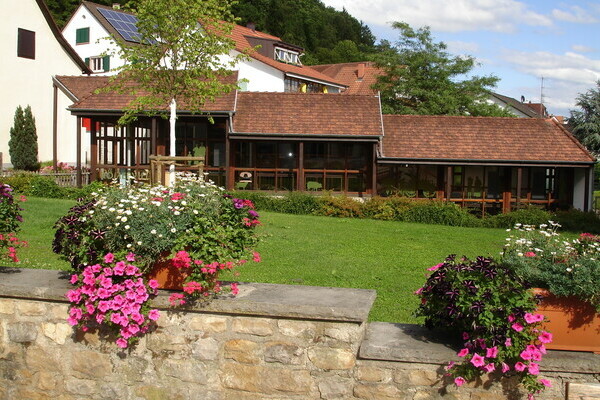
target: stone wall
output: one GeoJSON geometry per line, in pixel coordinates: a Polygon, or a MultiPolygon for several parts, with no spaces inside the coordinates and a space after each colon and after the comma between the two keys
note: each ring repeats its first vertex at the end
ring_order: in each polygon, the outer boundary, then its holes
{"type": "MultiPolygon", "coordinates": [[[[160,295],[154,303],[163,311],[156,331],[144,337],[133,350],[122,351],[96,334],[75,332],[66,322],[68,303],[63,299],[69,283],[55,271],[0,269],[0,399],[14,400],[19,399],[278,399],[509,399],[515,382],[482,382],[458,388],[443,382],[443,365],[455,357],[455,351],[437,338],[415,326],[365,322],[376,294],[368,290],[324,288],[262,284],[243,284],[237,298],[219,299],[191,309],[173,311],[167,306],[166,295],[160,295]]],[[[543,374],[554,381],[554,387],[538,398],[565,399],[565,382],[597,384],[600,380],[600,356],[583,353],[552,352],[544,361],[547,370],[543,374]]]]}

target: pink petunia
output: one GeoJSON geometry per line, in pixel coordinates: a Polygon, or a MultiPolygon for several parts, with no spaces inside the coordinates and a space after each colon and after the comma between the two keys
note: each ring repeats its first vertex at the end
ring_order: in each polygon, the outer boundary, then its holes
{"type": "Polygon", "coordinates": [[[511,347],[512,345],[512,340],[511,338],[507,338],[505,341],[505,346],[507,347],[511,347]]]}
{"type": "Polygon", "coordinates": [[[234,282],[235,283],[231,283],[230,288],[231,288],[231,292],[233,295],[237,295],[239,293],[239,289],[238,284],[234,282]]]}
{"type": "Polygon", "coordinates": [[[462,335],[463,340],[468,340],[469,338],[470,337],[468,332],[463,332],[462,335]]]}
{"type": "Polygon", "coordinates": [[[531,258],[536,256],[536,253],[535,252],[529,251],[530,252],[525,252],[524,255],[526,257],[531,258]]]}
{"type": "Polygon", "coordinates": [[[530,351],[526,350],[525,350],[520,353],[520,357],[524,360],[531,360],[532,358],[532,353],[530,351]]]}
{"type": "Polygon", "coordinates": [[[160,316],[160,312],[158,310],[154,309],[151,309],[148,314],[148,318],[154,321],[158,320],[160,316]]]}
{"type": "Polygon", "coordinates": [[[428,271],[435,271],[440,268],[444,265],[444,263],[440,263],[431,267],[427,268],[428,271]]]}
{"type": "Polygon", "coordinates": [[[104,257],[104,262],[107,263],[112,263],[114,260],[114,254],[110,253],[107,253],[104,257]]]}
{"type": "Polygon", "coordinates": [[[518,332],[519,332],[523,331],[524,327],[519,323],[513,323],[511,327],[512,327],[512,329],[518,332]]]}
{"type": "Polygon", "coordinates": [[[79,276],[75,274],[73,274],[70,279],[70,283],[73,284],[77,283],[79,279],[79,276]]]}
{"type": "Polygon", "coordinates": [[[459,376],[454,379],[454,383],[459,387],[466,383],[466,380],[462,377],[459,376]]]}
{"type": "Polygon", "coordinates": [[[543,331],[538,337],[538,338],[541,343],[545,343],[545,344],[553,342],[552,341],[553,337],[551,333],[543,331]]]}
{"type": "Polygon", "coordinates": [[[158,288],[159,284],[157,280],[151,279],[153,280],[149,280],[148,285],[151,288],[155,290],[158,288]]]}
{"type": "Polygon", "coordinates": [[[135,260],[135,254],[131,252],[129,252],[126,256],[126,260],[130,262],[134,262],[135,260]]]}
{"type": "Polygon", "coordinates": [[[259,253],[255,251],[253,253],[253,261],[258,263],[261,262],[261,257],[259,253]]]}
{"type": "Polygon", "coordinates": [[[495,371],[496,367],[494,363],[489,363],[483,367],[484,370],[489,373],[495,371]]]}
{"type": "Polygon", "coordinates": [[[486,354],[486,358],[496,358],[498,354],[498,350],[497,346],[493,346],[495,347],[488,348],[486,354]]]}
{"type": "Polygon", "coordinates": [[[503,362],[501,365],[502,374],[503,373],[505,373],[509,371],[510,370],[510,366],[507,364],[503,362]]]}
{"type": "Polygon", "coordinates": [[[521,362],[517,362],[514,367],[516,371],[522,372],[523,371],[528,367],[523,363],[521,362]]]}
{"type": "Polygon", "coordinates": [[[528,372],[533,375],[539,375],[539,364],[535,363],[530,363],[528,367],[528,372]]]}
{"type": "Polygon", "coordinates": [[[476,367],[481,367],[485,364],[485,360],[484,357],[480,356],[479,354],[475,353],[471,359],[470,362],[476,367]]]}
{"type": "Polygon", "coordinates": [[[128,344],[127,340],[123,339],[125,338],[120,338],[116,340],[116,342],[117,346],[121,348],[127,348],[128,344]]]}
{"type": "Polygon", "coordinates": [[[540,379],[539,382],[545,386],[547,387],[551,387],[552,385],[551,381],[550,381],[546,379],[540,379]]]}
{"type": "Polygon", "coordinates": [[[456,354],[460,357],[464,357],[469,354],[469,350],[468,348],[464,348],[462,349],[456,354]]]}

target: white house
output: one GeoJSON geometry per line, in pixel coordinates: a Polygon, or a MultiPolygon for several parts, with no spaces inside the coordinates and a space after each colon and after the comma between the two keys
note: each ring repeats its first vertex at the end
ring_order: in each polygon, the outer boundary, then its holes
{"type": "MultiPolygon", "coordinates": [[[[76,129],[76,119],[65,109],[72,103],[61,90],[53,86],[53,75],[79,75],[90,72],[83,62],[64,39],[54,22],[43,0],[20,0],[16,6],[13,1],[0,0],[4,10],[10,10],[10,15],[0,27],[0,50],[4,57],[0,70],[0,83],[3,93],[0,109],[0,150],[3,154],[3,164],[10,161],[8,144],[10,137],[10,129],[13,125],[15,111],[18,106],[25,107],[29,105],[36,120],[40,161],[50,161],[55,155],[60,161],[75,162],[76,150],[75,143],[68,138],[76,129]],[[64,138],[53,142],[53,137],[64,138]]],[[[82,143],[82,152],[86,151],[86,145],[82,143]]]]}
{"type": "MultiPolygon", "coordinates": [[[[252,27],[245,27],[234,25],[231,37],[235,42],[235,49],[231,55],[235,56],[244,51],[249,52],[249,59],[238,64],[234,69],[239,71],[241,91],[280,92],[316,92],[337,93],[346,88],[344,84],[310,67],[301,65],[300,58],[303,48],[284,42],[279,38],[256,30],[252,27]]],[[[115,69],[123,65],[124,61],[116,54],[117,46],[109,37],[116,37],[135,44],[139,43],[135,24],[137,20],[136,16],[122,9],[109,7],[86,1],[83,1],[65,26],[62,32],[65,38],[96,75],[110,75],[115,73],[115,69]]]]}

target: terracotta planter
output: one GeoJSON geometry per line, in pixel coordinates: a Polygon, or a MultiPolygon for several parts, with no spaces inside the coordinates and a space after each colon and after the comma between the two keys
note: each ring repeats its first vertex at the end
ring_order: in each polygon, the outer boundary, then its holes
{"type": "Polygon", "coordinates": [[[600,353],[600,314],[598,314],[593,306],[574,297],[556,297],[546,290],[535,288],[534,293],[544,297],[538,308],[538,312],[546,316],[549,322],[545,323],[544,328],[553,334],[553,342],[545,346],[549,349],[557,350],[586,351],[600,353]]]}
{"type": "Polygon", "coordinates": [[[186,272],[174,266],[171,260],[162,260],[155,263],[147,276],[148,279],[154,279],[158,281],[159,289],[182,290],[184,281],[187,276],[186,272]]]}

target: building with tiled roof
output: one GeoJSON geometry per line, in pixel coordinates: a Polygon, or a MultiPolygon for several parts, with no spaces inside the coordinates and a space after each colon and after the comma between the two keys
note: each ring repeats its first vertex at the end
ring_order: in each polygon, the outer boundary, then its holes
{"type": "Polygon", "coordinates": [[[379,191],[403,191],[412,193],[416,197],[440,197],[476,207],[495,206],[505,210],[520,203],[562,207],[574,206],[580,209],[589,209],[591,205],[591,185],[595,158],[555,119],[449,116],[383,115],[385,135],[383,139],[378,171],[379,191]]]}
{"type": "Polygon", "coordinates": [[[376,67],[374,62],[354,62],[350,63],[328,64],[310,66],[311,68],[344,84],[347,88],[341,93],[356,95],[374,95],[378,92],[373,89],[373,85],[377,83],[377,78],[383,73],[380,69],[376,67]]]}
{"type": "Polygon", "coordinates": [[[54,137],[67,138],[75,129],[76,119],[65,109],[73,101],[52,84],[52,77],[57,74],[79,75],[90,72],[74,50],[69,45],[62,36],[43,0],[23,0],[6,7],[8,14],[0,27],[3,61],[0,70],[0,83],[3,95],[0,107],[0,152],[3,156],[2,163],[8,164],[10,160],[9,146],[10,130],[14,124],[14,117],[17,107],[26,108],[29,104],[36,122],[38,141],[38,160],[48,161],[58,157],[64,160],[68,154],[75,154],[75,142],[53,140],[54,137]],[[55,146],[50,145],[55,142],[55,146]]]}

